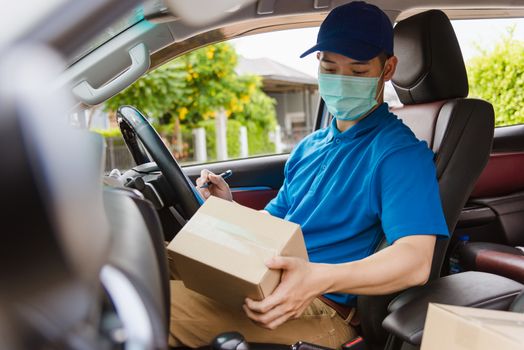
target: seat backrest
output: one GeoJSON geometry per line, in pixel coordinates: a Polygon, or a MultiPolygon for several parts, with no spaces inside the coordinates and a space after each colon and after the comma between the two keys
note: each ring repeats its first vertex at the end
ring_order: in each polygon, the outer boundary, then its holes
{"type": "MultiPolygon", "coordinates": [[[[412,129],[418,138],[427,142],[429,147],[435,152],[435,161],[442,205],[449,232],[453,232],[461,211],[489,157],[494,131],[494,114],[492,105],[486,101],[465,98],[468,94],[468,84],[466,72],[460,48],[449,19],[442,11],[432,10],[415,15],[400,22],[395,26],[395,54],[398,58],[398,65],[393,80],[393,84],[403,106],[391,110],[412,129]]],[[[363,334],[373,348],[383,348],[386,335],[380,324],[386,315],[386,307],[393,296],[383,296],[377,297],[363,296],[358,298],[358,307],[361,315],[363,334]]],[[[439,239],[436,245],[431,271],[430,280],[439,277],[449,240],[439,239]]]]}
{"type": "MultiPolygon", "coordinates": [[[[466,99],[468,92],[468,83],[466,71],[459,45],[450,21],[442,11],[431,10],[409,18],[397,24],[395,28],[395,46],[399,64],[393,80],[393,84],[404,107],[396,109],[395,113],[411,128],[420,139],[425,139],[434,152],[442,205],[449,231],[453,232],[461,211],[489,158],[494,132],[494,111],[491,103],[477,99],[466,99]]],[[[439,277],[448,240],[438,240],[435,252],[430,279],[439,277]]]]}
{"type": "Polygon", "coordinates": [[[159,219],[155,209],[150,202],[144,199],[141,193],[125,188],[115,188],[107,187],[104,192],[104,199],[106,212],[109,222],[112,239],[108,256],[107,262],[102,271],[102,282],[116,310],[116,313],[127,330],[133,333],[136,338],[134,341],[143,344],[149,344],[152,348],[159,349],[167,348],[167,340],[169,321],[169,278],[163,233],[159,219]],[[127,313],[125,309],[130,303],[129,296],[120,292],[122,280],[134,299],[137,313],[127,313]]]}

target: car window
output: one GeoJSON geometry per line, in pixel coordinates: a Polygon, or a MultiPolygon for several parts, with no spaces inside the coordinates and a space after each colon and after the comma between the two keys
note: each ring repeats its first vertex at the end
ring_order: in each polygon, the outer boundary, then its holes
{"type": "MultiPolygon", "coordinates": [[[[300,59],[299,55],[315,42],[318,28],[304,28],[253,35],[205,47],[177,58],[143,77],[126,90],[90,112],[91,126],[105,136],[107,142],[106,171],[113,168],[126,169],[134,165],[116,126],[114,114],[117,107],[124,104],[134,105],[148,115],[166,144],[182,165],[202,163],[272,154],[287,153],[305,136],[313,131],[319,98],[316,78],[318,67],[315,55],[300,59]]],[[[520,93],[524,87],[524,20],[519,18],[504,19],[452,20],[468,71],[470,89],[469,96],[488,100],[495,106],[496,127],[524,123],[524,95],[520,93]]],[[[385,88],[385,100],[392,106],[400,104],[392,86],[389,82],[385,88]]]]}
{"type": "Polygon", "coordinates": [[[495,112],[495,121],[497,127],[524,123],[524,62],[524,19],[518,18],[511,18],[507,19],[493,19],[459,20],[451,21],[458,38],[468,73],[469,87],[469,97],[485,99],[493,104],[495,112]]]}
{"type": "Polygon", "coordinates": [[[319,98],[316,75],[317,61],[314,54],[300,60],[299,55],[315,43],[318,28],[305,28],[250,36],[207,46],[179,57],[144,76],[124,91],[89,112],[91,117],[90,127],[103,134],[107,142],[106,172],[113,168],[126,169],[134,166],[116,126],[115,112],[119,106],[127,104],[135,106],[148,116],[166,144],[182,165],[202,163],[272,154],[287,153],[305,136],[313,132],[319,98]]]}

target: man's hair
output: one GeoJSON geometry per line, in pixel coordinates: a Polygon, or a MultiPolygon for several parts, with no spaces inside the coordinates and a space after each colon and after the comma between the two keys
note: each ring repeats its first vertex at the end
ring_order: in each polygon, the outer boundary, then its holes
{"type": "Polygon", "coordinates": [[[384,67],[386,60],[393,56],[394,55],[389,54],[384,51],[382,51],[378,56],[380,62],[382,67],[384,67]]]}

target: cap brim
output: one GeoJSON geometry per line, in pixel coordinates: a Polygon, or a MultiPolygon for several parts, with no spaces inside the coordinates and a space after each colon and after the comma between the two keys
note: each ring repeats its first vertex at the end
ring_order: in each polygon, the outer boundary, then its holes
{"type": "Polygon", "coordinates": [[[354,39],[344,39],[344,46],[340,45],[341,40],[328,40],[318,43],[300,55],[300,59],[316,51],[327,51],[337,53],[356,60],[363,61],[369,60],[379,55],[383,50],[381,48],[362,41],[354,39]]]}

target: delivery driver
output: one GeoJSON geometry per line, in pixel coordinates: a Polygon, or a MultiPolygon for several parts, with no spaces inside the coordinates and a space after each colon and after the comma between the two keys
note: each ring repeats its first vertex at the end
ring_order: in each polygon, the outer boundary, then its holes
{"type": "MultiPolygon", "coordinates": [[[[316,45],[305,52],[302,57],[316,51],[319,62],[319,92],[333,118],[331,125],[306,137],[295,147],[285,166],[285,180],[277,196],[264,209],[270,214],[301,225],[311,263],[295,258],[276,257],[265,263],[270,269],[283,269],[282,279],[276,290],[262,301],[246,299],[242,310],[230,310],[207,298],[188,290],[178,281],[171,281],[172,299],[170,345],[184,344],[193,347],[206,345],[220,332],[235,330],[243,334],[248,341],[290,344],[300,340],[335,348],[356,335],[350,324],[357,295],[374,295],[387,294],[425,283],[429,276],[436,237],[449,235],[442,211],[432,152],[391,112],[383,101],[384,83],[392,78],[398,60],[393,54],[393,28],[386,15],[378,7],[362,2],[353,2],[333,9],[321,25],[316,45]],[[384,234],[390,246],[376,253],[375,249],[384,234]]],[[[228,185],[221,177],[204,170],[197,182],[198,186],[208,181],[213,183],[208,190],[201,190],[205,199],[211,195],[233,200],[228,185]]]]}

